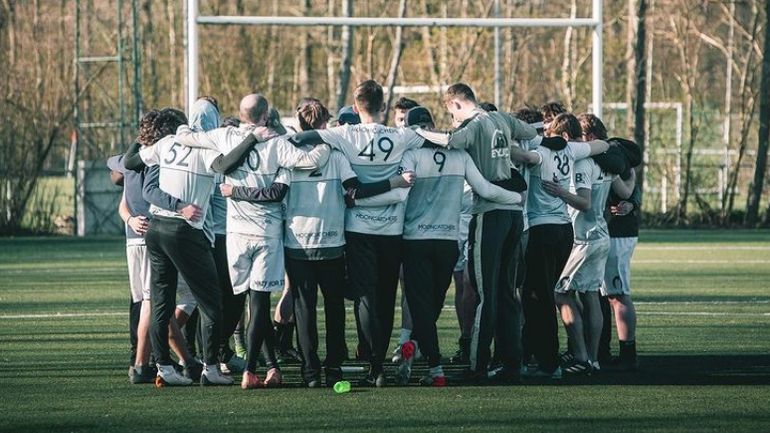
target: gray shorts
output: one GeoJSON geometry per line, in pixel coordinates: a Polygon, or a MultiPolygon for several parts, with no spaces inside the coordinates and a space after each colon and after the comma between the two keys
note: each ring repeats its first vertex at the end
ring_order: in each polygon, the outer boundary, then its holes
{"type": "Polygon", "coordinates": [[[610,249],[606,264],[604,275],[604,281],[601,292],[602,296],[611,296],[630,295],[630,265],[634,250],[638,241],[638,237],[625,237],[621,238],[610,238],[610,249]]]}
{"type": "Polygon", "coordinates": [[[605,266],[610,248],[610,240],[607,238],[585,243],[575,243],[573,247],[566,265],[556,286],[555,293],[566,293],[570,291],[581,292],[598,292],[603,284],[605,270],[605,266]]]}

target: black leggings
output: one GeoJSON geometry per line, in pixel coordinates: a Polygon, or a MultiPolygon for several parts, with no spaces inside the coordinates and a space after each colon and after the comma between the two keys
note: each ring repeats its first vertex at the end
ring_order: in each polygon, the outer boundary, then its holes
{"type": "Polygon", "coordinates": [[[251,373],[255,373],[258,363],[258,354],[261,349],[266,360],[267,368],[278,368],[275,352],[275,337],[271,319],[271,315],[270,292],[260,292],[249,289],[248,294],[250,317],[248,328],[247,361],[247,370],[251,373]]]}

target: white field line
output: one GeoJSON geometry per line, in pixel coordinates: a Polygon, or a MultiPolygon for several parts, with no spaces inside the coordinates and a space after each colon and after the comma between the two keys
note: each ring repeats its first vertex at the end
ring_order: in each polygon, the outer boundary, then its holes
{"type": "Polygon", "coordinates": [[[733,264],[737,265],[756,264],[770,264],[770,260],[755,259],[747,260],[743,259],[727,260],[697,260],[699,259],[691,260],[686,259],[684,260],[640,259],[635,259],[631,261],[634,264],[733,264]]]}
{"type": "Polygon", "coordinates": [[[762,245],[736,246],[736,245],[731,246],[723,245],[692,245],[688,246],[684,245],[680,246],[662,246],[646,245],[643,243],[639,243],[636,248],[638,250],[649,250],[672,251],[710,250],[711,251],[717,250],[722,251],[770,251],[770,245],[766,246],[762,245]]]}
{"type": "MultiPolygon", "coordinates": [[[[83,312],[81,313],[55,313],[25,314],[12,314],[0,315],[0,320],[61,318],[111,317],[127,316],[127,312],[83,312]]],[[[751,313],[733,312],[684,311],[637,311],[637,315],[658,315],[681,316],[711,316],[728,317],[732,316],[743,317],[770,317],[770,312],[751,313]]],[[[635,303],[638,305],[662,305],[685,304],[688,303],[664,302],[650,302],[648,303],[635,303]]],[[[442,310],[453,311],[454,306],[444,306],[442,310]]],[[[346,307],[346,311],[352,311],[354,307],[346,307]]],[[[323,307],[318,307],[317,310],[322,311],[323,307]]],[[[401,307],[396,307],[396,310],[401,310],[401,307]]],[[[765,300],[760,303],[767,303],[765,300]]],[[[704,302],[700,305],[708,304],[704,302]]],[[[735,304],[740,304],[740,302],[735,302],[735,304]]]]}

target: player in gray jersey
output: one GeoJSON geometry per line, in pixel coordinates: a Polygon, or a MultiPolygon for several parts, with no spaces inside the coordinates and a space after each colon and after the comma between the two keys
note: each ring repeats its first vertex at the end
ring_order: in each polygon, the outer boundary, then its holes
{"type": "MultiPolygon", "coordinates": [[[[527,164],[529,169],[527,212],[529,227],[529,236],[526,254],[526,274],[523,286],[522,298],[525,323],[523,334],[529,349],[540,367],[536,370],[522,369],[526,375],[560,378],[558,350],[558,328],[554,298],[554,287],[572,248],[573,236],[571,220],[565,203],[560,199],[549,194],[544,188],[544,182],[555,182],[565,188],[569,188],[575,161],[608,150],[608,144],[602,140],[589,143],[570,141],[567,146],[559,150],[539,146],[531,152],[517,147],[512,148],[512,160],[527,164]]],[[[579,140],[581,136],[580,125],[576,118],[569,114],[563,114],[550,123],[544,142],[550,137],[561,137],[565,140],[579,140]]]]}
{"type": "MultiPolygon", "coordinates": [[[[408,384],[413,356],[416,350],[416,342],[428,362],[429,372],[421,381],[422,385],[445,386],[446,382],[441,363],[436,322],[443,307],[446,294],[458,256],[457,243],[458,239],[464,182],[468,182],[478,197],[493,202],[512,205],[521,203],[521,195],[492,184],[485,180],[467,153],[459,150],[431,149],[424,148],[406,152],[401,164],[405,171],[414,171],[417,179],[409,194],[405,215],[404,234],[404,289],[412,312],[414,341],[407,341],[402,346],[402,361],[399,366],[397,379],[400,384],[408,384]]],[[[422,127],[434,127],[428,112],[427,119],[420,122],[422,127]]],[[[426,111],[423,107],[416,107],[408,113],[408,122],[413,110],[426,111]]]]}
{"type": "MultiPolygon", "coordinates": [[[[382,366],[392,332],[396,290],[398,281],[398,272],[401,261],[400,247],[406,196],[406,191],[393,190],[397,194],[402,194],[401,201],[385,206],[358,206],[347,210],[345,224],[347,247],[347,266],[352,289],[359,297],[357,306],[362,333],[370,350],[370,371],[360,384],[366,386],[384,386],[386,381],[382,366]]],[[[386,127],[380,123],[383,115],[383,88],[372,79],[359,84],[354,93],[355,106],[363,123],[356,125],[345,125],[318,131],[305,131],[296,135],[292,140],[299,145],[323,142],[342,152],[348,160],[361,182],[368,183],[383,181],[399,173],[402,155],[407,150],[422,146],[425,140],[410,129],[386,127]]]]}
{"type": "MultiPolygon", "coordinates": [[[[469,245],[471,250],[469,268],[478,296],[471,348],[469,379],[473,381],[487,381],[492,338],[496,338],[496,346],[501,349],[500,357],[503,362],[503,369],[492,379],[497,382],[510,383],[519,381],[519,365],[521,360],[520,325],[520,307],[518,299],[514,296],[516,253],[522,231],[522,206],[491,202],[479,197],[474,197],[474,216],[470,225],[469,245]]],[[[536,130],[508,113],[494,112],[485,112],[478,106],[475,95],[469,86],[459,83],[450,86],[445,95],[445,106],[456,121],[467,122],[464,126],[449,134],[440,134],[417,131],[433,142],[446,145],[451,148],[466,150],[486,180],[495,182],[516,179],[521,185],[520,190],[527,189],[524,180],[516,171],[511,169],[511,149],[516,147],[514,140],[535,138],[536,130]]],[[[546,141],[547,145],[564,146],[564,139],[557,138],[546,141]]]]}
{"type": "MultiPolygon", "coordinates": [[[[242,388],[251,389],[260,386],[276,386],[281,384],[282,376],[275,356],[273,331],[270,319],[270,293],[283,291],[284,285],[283,214],[280,200],[259,202],[228,200],[227,239],[228,261],[230,265],[230,275],[235,295],[248,292],[250,312],[247,364],[241,383],[242,388]],[[267,373],[264,383],[256,374],[258,352],[262,346],[266,342],[267,373]]],[[[183,125],[178,128],[176,140],[183,145],[213,149],[228,155],[234,163],[224,168],[227,184],[236,187],[267,188],[273,183],[277,194],[285,194],[290,182],[290,170],[294,168],[316,168],[325,164],[329,154],[328,147],[319,146],[307,152],[296,148],[275,132],[279,129],[285,133],[279,122],[267,125],[269,106],[267,100],[259,94],[250,94],[243,98],[240,105],[241,125],[237,128],[229,127],[196,134],[183,125]],[[267,126],[271,136],[268,140],[248,146],[256,128],[267,126]]]]}
{"type": "MultiPolygon", "coordinates": [[[[186,280],[202,312],[202,333],[205,350],[205,362],[201,380],[202,384],[232,385],[232,379],[221,374],[218,361],[219,343],[222,315],[222,301],[213,257],[211,253],[211,240],[207,239],[203,231],[203,220],[190,221],[182,213],[161,209],[153,205],[150,210],[154,217],[146,236],[152,267],[152,306],[153,320],[151,328],[152,345],[158,367],[158,383],[173,385],[190,385],[192,380],[177,375],[169,355],[168,336],[168,324],[174,310],[178,273],[186,280]]],[[[140,149],[133,145],[125,155],[125,167],[139,172],[146,166],[160,165],[159,185],[161,189],[186,203],[192,203],[201,209],[202,214],[206,213],[213,188],[213,174],[210,168],[212,163],[219,155],[211,151],[188,148],[176,143],[173,132],[179,124],[184,124],[187,120],[183,113],[173,109],[163,109],[157,119],[154,126],[162,138],[153,145],[140,149]]]]}

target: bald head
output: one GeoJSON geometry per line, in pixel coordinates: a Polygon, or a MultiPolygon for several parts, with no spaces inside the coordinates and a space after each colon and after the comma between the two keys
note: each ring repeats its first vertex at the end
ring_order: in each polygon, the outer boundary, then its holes
{"type": "Polygon", "coordinates": [[[251,123],[259,125],[264,123],[268,109],[268,102],[266,98],[260,94],[253,93],[247,95],[241,100],[239,112],[240,112],[240,117],[243,122],[251,123]]]}

